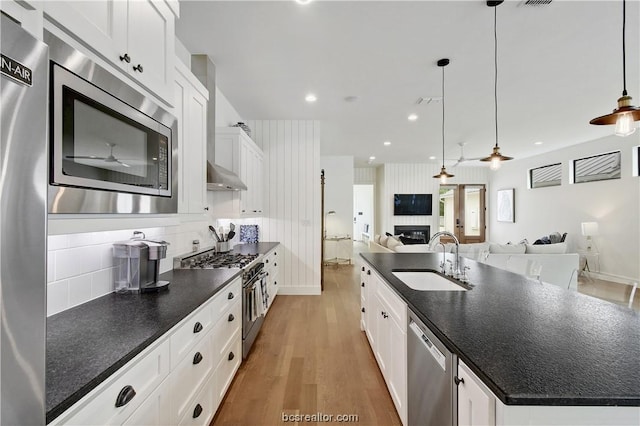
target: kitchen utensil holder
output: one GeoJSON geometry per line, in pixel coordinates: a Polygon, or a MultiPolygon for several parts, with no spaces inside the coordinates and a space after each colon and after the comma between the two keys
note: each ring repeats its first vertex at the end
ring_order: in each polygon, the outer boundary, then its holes
{"type": "Polygon", "coordinates": [[[217,242],[216,245],[217,252],[227,252],[231,250],[230,243],[229,241],[225,241],[221,242],[217,242]]]}

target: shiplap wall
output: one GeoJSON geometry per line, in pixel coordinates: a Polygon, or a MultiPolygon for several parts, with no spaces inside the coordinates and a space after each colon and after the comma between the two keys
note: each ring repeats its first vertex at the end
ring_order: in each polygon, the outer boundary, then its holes
{"type": "Polygon", "coordinates": [[[376,184],[376,168],[354,168],[354,184],[376,184]]]}
{"type": "MultiPolygon", "coordinates": [[[[393,232],[394,225],[430,225],[432,235],[438,228],[438,199],[440,180],[432,177],[440,172],[440,166],[436,164],[385,164],[378,169],[378,199],[376,203],[376,214],[380,219],[382,227],[376,229],[382,233],[393,232]],[[432,216],[393,216],[393,196],[397,193],[428,193],[433,194],[432,216]]],[[[488,191],[489,170],[485,167],[459,167],[447,171],[454,174],[454,178],[449,179],[448,184],[486,184],[488,191]]],[[[487,220],[490,216],[489,207],[487,202],[487,220]]]]}
{"type": "Polygon", "coordinates": [[[262,241],[277,241],[281,243],[283,258],[280,271],[282,282],[279,294],[320,294],[320,251],[321,245],[320,226],[321,222],[320,201],[320,125],[317,121],[269,120],[251,120],[246,122],[252,130],[252,138],[262,148],[264,155],[264,169],[263,198],[265,211],[261,235],[262,241]]]}

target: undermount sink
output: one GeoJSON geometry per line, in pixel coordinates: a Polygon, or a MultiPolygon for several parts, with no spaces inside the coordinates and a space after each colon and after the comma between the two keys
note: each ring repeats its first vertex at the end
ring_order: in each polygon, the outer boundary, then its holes
{"type": "Polygon", "coordinates": [[[409,287],[415,290],[424,291],[467,291],[467,289],[461,285],[451,281],[441,276],[434,272],[426,271],[392,271],[392,274],[409,287]]]}

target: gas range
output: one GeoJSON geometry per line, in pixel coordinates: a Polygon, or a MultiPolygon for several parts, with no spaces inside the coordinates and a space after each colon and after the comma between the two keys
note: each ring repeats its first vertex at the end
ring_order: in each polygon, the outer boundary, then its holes
{"type": "Polygon", "coordinates": [[[174,257],[173,269],[206,269],[229,268],[243,269],[253,267],[258,260],[260,256],[259,254],[244,254],[228,252],[224,253],[217,253],[213,247],[202,251],[189,253],[181,256],[174,257]]]}

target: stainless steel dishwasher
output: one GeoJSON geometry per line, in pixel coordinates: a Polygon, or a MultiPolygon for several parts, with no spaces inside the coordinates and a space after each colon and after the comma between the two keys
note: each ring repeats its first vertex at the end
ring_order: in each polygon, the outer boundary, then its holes
{"type": "Polygon", "coordinates": [[[454,384],[454,379],[457,369],[457,356],[450,352],[435,336],[410,310],[407,344],[408,355],[408,422],[409,426],[446,425],[457,425],[457,394],[454,384]]]}

